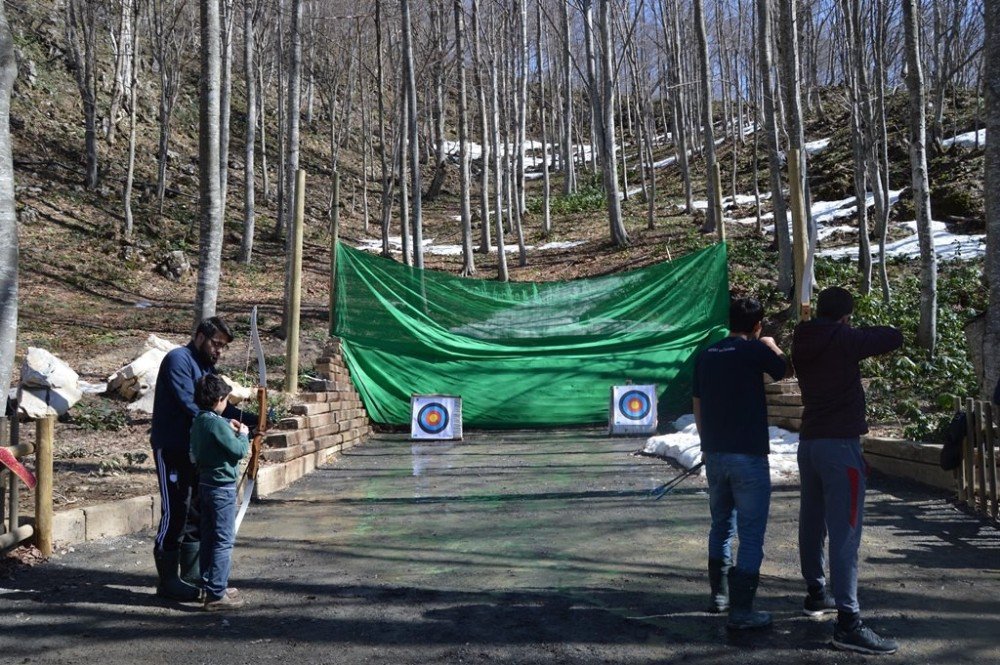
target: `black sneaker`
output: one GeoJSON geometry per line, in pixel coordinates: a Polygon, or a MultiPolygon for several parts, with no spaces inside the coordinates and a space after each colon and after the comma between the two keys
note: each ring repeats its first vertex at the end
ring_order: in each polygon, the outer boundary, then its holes
{"type": "Polygon", "coordinates": [[[833,646],[839,649],[848,650],[869,654],[886,655],[895,653],[898,649],[898,645],[894,640],[882,637],[859,621],[855,627],[849,630],[837,626],[834,631],[833,646]]]}
{"type": "Polygon", "coordinates": [[[812,618],[820,618],[827,614],[837,613],[837,609],[835,599],[825,588],[821,596],[814,596],[810,593],[805,597],[803,605],[803,614],[812,618]]]}

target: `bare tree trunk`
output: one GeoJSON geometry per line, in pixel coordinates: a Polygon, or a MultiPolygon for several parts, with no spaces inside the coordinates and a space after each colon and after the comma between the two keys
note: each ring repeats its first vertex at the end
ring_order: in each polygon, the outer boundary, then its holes
{"type": "Polygon", "coordinates": [[[860,0],[841,0],[840,4],[845,32],[844,51],[847,85],[851,106],[851,138],[854,167],[854,188],[857,201],[859,253],[860,291],[861,295],[869,295],[871,288],[871,254],[868,234],[867,211],[867,160],[868,150],[867,141],[868,119],[861,106],[871,104],[867,96],[867,83],[863,81],[867,65],[863,27],[859,24],[860,14],[860,0]]]}
{"type": "Polygon", "coordinates": [[[671,77],[670,81],[674,89],[670,97],[672,105],[672,132],[682,178],[685,203],[685,212],[690,215],[693,210],[693,197],[688,155],[686,100],[688,96],[685,92],[683,72],[681,64],[680,47],[681,42],[680,27],[676,0],[672,0],[672,9],[671,28],[668,34],[666,7],[662,8],[662,26],[665,44],[669,54],[671,77]]]}
{"type": "Polygon", "coordinates": [[[221,38],[221,72],[220,109],[220,199],[223,218],[225,215],[228,185],[228,168],[230,144],[230,129],[232,86],[232,51],[234,12],[234,0],[220,0],[221,38]]]}
{"type": "Polygon", "coordinates": [[[17,73],[13,37],[5,13],[4,5],[0,2],[0,389],[5,395],[11,384],[16,350],[18,299],[18,260],[19,248],[12,149],[9,120],[11,95],[17,73]]]}
{"type": "MultiPolygon", "coordinates": [[[[529,56],[527,30],[527,5],[526,0],[519,0],[517,7],[518,18],[517,71],[517,110],[516,115],[517,129],[516,133],[517,153],[517,161],[515,175],[515,203],[518,225],[521,226],[523,215],[526,210],[525,197],[525,162],[524,158],[526,138],[528,64],[529,56]]],[[[526,265],[526,257],[522,256],[522,266],[526,265]]]]}
{"type": "Polygon", "coordinates": [[[445,15],[444,8],[435,0],[430,7],[433,47],[435,60],[432,68],[433,88],[433,106],[432,110],[434,130],[433,142],[435,166],[434,175],[427,194],[428,202],[434,199],[440,194],[446,174],[446,154],[444,142],[445,122],[444,64],[446,58],[445,45],[445,15]]]}
{"type": "Polygon", "coordinates": [[[158,107],[159,135],[157,157],[157,176],[156,193],[158,210],[162,215],[166,186],[166,181],[173,112],[179,92],[181,75],[180,66],[181,56],[191,48],[194,30],[189,29],[189,23],[193,24],[187,13],[185,0],[152,0],[150,15],[153,35],[151,46],[153,60],[159,72],[160,90],[158,107]]]}
{"type": "Polygon", "coordinates": [[[779,141],[779,113],[774,103],[778,98],[777,87],[773,77],[772,50],[771,16],[769,0],[757,0],[758,54],[763,94],[765,134],[768,147],[769,170],[776,238],[778,249],[778,289],[785,294],[790,293],[793,282],[793,259],[786,201],[784,197],[782,179],[783,166],[782,153],[779,141]]]}
{"type": "Polygon", "coordinates": [[[600,0],[600,9],[599,28],[603,51],[602,66],[603,92],[602,106],[603,118],[601,125],[603,148],[602,152],[604,185],[607,198],[607,205],[611,240],[619,247],[627,246],[629,241],[622,219],[618,180],[614,119],[615,101],[615,59],[611,37],[610,0],[600,0]]]}
{"type": "Polygon", "coordinates": [[[199,156],[200,212],[199,263],[195,308],[195,326],[204,319],[215,315],[221,271],[222,225],[219,175],[220,69],[220,26],[219,5],[217,0],[201,0],[200,9],[201,44],[200,48],[201,68],[201,83],[199,111],[199,156]]]}
{"type": "Polygon", "coordinates": [[[562,14],[563,28],[563,44],[562,61],[564,106],[562,147],[564,176],[563,191],[564,197],[577,191],[577,181],[572,143],[573,135],[573,104],[571,54],[571,29],[568,8],[568,2],[560,2],[562,14]]]}
{"type": "Polygon", "coordinates": [[[921,59],[921,44],[919,38],[919,7],[915,4],[917,0],[903,0],[902,5],[905,34],[907,66],[907,84],[910,100],[909,142],[913,193],[920,254],[920,317],[917,334],[917,343],[933,356],[936,340],[937,279],[936,266],[936,255],[933,244],[928,173],[926,155],[926,100],[921,59]]]}
{"type": "Polygon", "coordinates": [[[245,132],[244,171],[245,188],[243,230],[239,257],[239,261],[249,266],[252,256],[255,227],[255,154],[257,111],[257,77],[255,69],[255,23],[254,0],[243,0],[244,18],[244,66],[246,89],[246,110],[247,114],[245,132]]]}
{"type": "Polygon", "coordinates": [[[405,83],[402,83],[400,93],[400,107],[401,113],[399,126],[397,131],[398,149],[398,157],[397,161],[399,172],[400,210],[401,240],[403,264],[411,265],[409,202],[409,190],[407,169],[408,141],[408,135],[409,117],[411,112],[405,83]]]}
{"type": "Polygon", "coordinates": [[[876,33],[873,40],[874,46],[876,85],[876,102],[877,128],[873,127],[878,139],[872,142],[877,148],[874,160],[880,164],[878,169],[880,181],[879,189],[882,193],[882,208],[876,208],[878,218],[879,250],[878,272],[884,304],[890,303],[891,292],[886,263],[886,248],[890,208],[889,179],[890,166],[888,152],[888,137],[885,84],[886,75],[885,60],[887,33],[886,9],[884,0],[876,0],[874,25],[876,33]]]}
{"type": "Polygon", "coordinates": [[[419,122],[417,111],[417,95],[413,56],[412,37],[409,0],[400,0],[402,17],[402,36],[403,64],[405,88],[409,106],[408,126],[410,163],[412,184],[411,205],[412,215],[414,267],[421,269],[424,265],[423,257],[422,214],[422,191],[420,161],[419,122]]]}
{"type": "MultiPolygon", "coordinates": [[[[263,68],[258,57],[258,101],[259,105],[258,112],[260,143],[261,175],[262,183],[261,191],[265,204],[272,199],[271,182],[268,167],[267,147],[266,116],[265,104],[266,100],[266,88],[263,68]]],[[[280,229],[280,223],[275,226],[280,229]]]]}
{"type": "Polygon", "coordinates": [[[509,280],[505,246],[502,192],[502,173],[500,155],[500,112],[498,71],[499,69],[498,46],[494,43],[491,60],[488,64],[488,68],[491,78],[491,122],[490,130],[493,144],[492,148],[494,183],[494,211],[495,231],[498,259],[498,280],[504,282],[509,280]]]}
{"type": "Polygon", "coordinates": [[[474,82],[478,95],[478,100],[481,142],[480,205],[481,239],[478,251],[485,254],[489,252],[491,246],[489,177],[491,158],[491,142],[489,136],[489,129],[485,83],[482,73],[485,64],[481,56],[481,28],[479,18],[479,0],[472,0],[473,38],[473,56],[474,82]]]}
{"type": "Polygon", "coordinates": [[[468,119],[465,64],[464,12],[462,0],[453,0],[456,63],[458,76],[458,104],[460,179],[460,210],[462,229],[463,263],[461,274],[466,277],[475,273],[472,237],[470,190],[471,175],[470,170],[468,119]]]}
{"type": "Polygon", "coordinates": [[[386,115],[384,98],[385,82],[383,59],[382,19],[381,0],[376,0],[375,11],[376,45],[379,116],[379,132],[381,171],[381,214],[382,256],[390,257],[389,238],[391,219],[392,195],[391,177],[387,153],[385,119],[386,115]]]}
{"type": "MultiPolygon", "coordinates": [[[[985,101],[986,141],[984,158],[985,174],[984,200],[987,224],[987,248],[984,266],[985,277],[989,288],[989,297],[984,344],[984,372],[987,391],[996,384],[1000,375],[1000,3],[986,2],[985,7],[985,69],[983,80],[985,101]]],[[[0,359],[0,374],[5,364],[0,359]]],[[[0,119],[7,115],[0,109],[0,119]]],[[[0,146],[5,144],[0,133],[0,146]]],[[[0,386],[8,384],[0,382],[0,386]]]]}
{"type": "Polygon", "coordinates": [[[543,205],[543,233],[546,237],[551,233],[552,227],[550,198],[551,192],[549,160],[550,149],[546,108],[546,95],[542,45],[543,33],[542,10],[542,0],[537,0],[536,8],[537,12],[536,26],[537,24],[536,60],[538,72],[538,101],[541,130],[543,181],[542,201],[543,205]]]}
{"type": "Polygon", "coordinates": [[[67,42],[74,74],[83,103],[85,120],[85,148],[86,162],[85,185],[90,190],[96,189],[98,182],[97,116],[97,27],[97,7],[95,3],[84,0],[67,0],[65,24],[67,42]]]}
{"type": "Polygon", "coordinates": [[[698,46],[702,102],[702,113],[706,167],[707,208],[705,221],[701,229],[705,233],[714,232],[719,224],[724,224],[723,219],[717,219],[718,198],[720,194],[715,188],[714,170],[717,164],[713,122],[712,94],[709,56],[703,8],[703,0],[694,0],[694,17],[698,46]]]}
{"type": "MultiPolygon", "coordinates": [[[[134,180],[136,144],[138,93],[138,69],[139,63],[138,46],[138,21],[140,14],[140,7],[137,0],[129,0],[129,9],[128,20],[130,25],[127,31],[129,41],[127,45],[123,44],[123,50],[127,49],[129,62],[126,68],[129,78],[129,135],[127,169],[123,197],[123,203],[125,218],[123,233],[123,239],[125,243],[131,243],[133,238],[134,220],[132,206],[132,196],[134,180]]],[[[123,26],[122,33],[127,32],[123,26]]]]}
{"type": "Polygon", "coordinates": [[[113,144],[116,138],[117,122],[124,96],[131,88],[133,59],[130,48],[133,43],[133,32],[138,30],[138,22],[133,19],[133,8],[138,0],[118,0],[118,31],[111,34],[112,47],[115,52],[115,59],[113,83],[105,138],[109,144],[113,144]]]}

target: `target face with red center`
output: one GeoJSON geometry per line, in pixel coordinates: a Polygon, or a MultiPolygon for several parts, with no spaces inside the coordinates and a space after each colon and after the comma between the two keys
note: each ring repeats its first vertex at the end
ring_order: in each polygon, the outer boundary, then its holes
{"type": "Polygon", "coordinates": [[[655,385],[637,385],[628,384],[611,387],[609,409],[609,434],[631,435],[655,433],[657,422],[657,394],[655,385]]]}
{"type": "Polygon", "coordinates": [[[619,409],[622,415],[630,420],[642,420],[648,416],[651,407],[650,399],[645,393],[635,390],[631,390],[622,395],[619,401],[619,409]]]}
{"type": "Polygon", "coordinates": [[[423,406],[419,411],[417,417],[418,426],[425,432],[429,434],[439,434],[447,428],[449,421],[448,411],[441,403],[433,402],[423,406]]]}
{"type": "Polygon", "coordinates": [[[435,395],[411,395],[411,426],[410,431],[411,439],[440,440],[462,440],[462,408],[460,396],[433,394],[435,395]]]}

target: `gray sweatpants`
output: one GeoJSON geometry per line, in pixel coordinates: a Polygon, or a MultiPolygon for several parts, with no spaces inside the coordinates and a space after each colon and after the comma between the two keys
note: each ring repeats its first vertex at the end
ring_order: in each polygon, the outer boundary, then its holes
{"type": "Polygon", "coordinates": [[[858,553],[861,538],[866,485],[867,465],[863,458],[859,438],[800,440],[797,456],[801,482],[799,534],[799,545],[801,572],[808,586],[823,586],[826,582],[824,574],[824,540],[829,535],[830,588],[840,612],[860,613],[857,597],[858,553]]]}

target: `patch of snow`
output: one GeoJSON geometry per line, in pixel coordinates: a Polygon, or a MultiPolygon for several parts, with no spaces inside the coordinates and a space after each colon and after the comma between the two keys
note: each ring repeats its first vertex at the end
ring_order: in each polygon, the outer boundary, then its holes
{"type": "MultiPolygon", "coordinates": [[[[937,258],[941,260],[965,260],[983,257],[985,253],[986,234],[960,235],[949,233],[944,222],[932,221],[931,230],[933,245],[937,258]]],[[[913,231],[912,235],[886,245],[886,256],[893,258],[919,258],[920,254],[918,235],[916,233],[916,221],[900,223],[896,226],[913,231]]],[[[860,251],[857,246],[826,249],[819,252],[819,256],[857,260],[860,251]]],[[[873,243],[872,254],[876,256],[878,249],[877,245],[873,243]]]]}
{"type": "MultiPolygon", "coordinates": [[[[644,452],[672,459],[686,469],[690,469],[702,461],[700,438],[696,428],[693,413],[682,416],[672,423],[675,433],[650,437],[645,444],[644,452]]],[[[770,452],[769,463],[772,482],[798,481],[797,453],[799,434],[772,426],[769,429],[770,452]]],[[[704,475],[704,467],[699,474],[704,475]]]]}
{"type": "MultiPolygon", "coordinates": [[[[461,256],[463,251],[461,244],[442,244],[436,245],[433,238],[425,238],[423,242],[424,253],[428,255],[453,256],[461,256]]],[[[546,243],[539,246],[526,245],[527,250],[543,250],[563,249],[582,245],[586,241],[564,241],[546,243]]],[[[380,254],[382,247],[381,239],[363,239],[357,244],[356,249],[380,254]]],[[[390,236],[389,241],[390,252],[402,253],[401,236],[390,236]]],[[[505,248],[505,253],[517,253],[519,249],[517,243],[506,243],[505,248]]],[[[495,244],[490,249],[495,252],[495,244]]]]}
{"type": "Polygon", "coordinates": [[[954,145],[958,145],[964,147],[975,147],[976,143],[981,146],[985,145],[986,135],[986,128],[962,134],[942,141],[942,144],[947,147],[954,145]]]}

